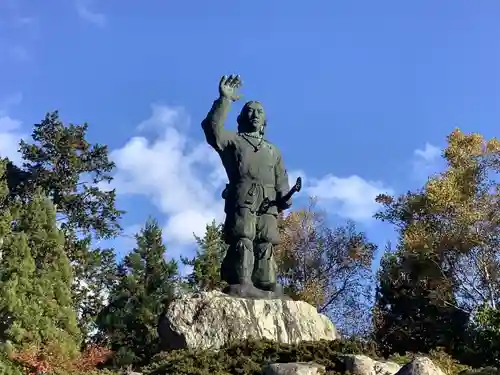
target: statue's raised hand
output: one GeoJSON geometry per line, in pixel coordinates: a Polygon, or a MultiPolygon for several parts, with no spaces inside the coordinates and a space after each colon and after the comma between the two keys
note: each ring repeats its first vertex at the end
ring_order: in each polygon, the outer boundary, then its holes
{"type": "Polygon", "coordinates": [[[230,75],[229,77],[225,76],[222,77],[219,84],[219,93],[221,97],[228,99],[232,101],[236,101],[240,99],[240,95],[238,95],[237,90],[242,84],[242,82],[239,75],[230,75]]]}

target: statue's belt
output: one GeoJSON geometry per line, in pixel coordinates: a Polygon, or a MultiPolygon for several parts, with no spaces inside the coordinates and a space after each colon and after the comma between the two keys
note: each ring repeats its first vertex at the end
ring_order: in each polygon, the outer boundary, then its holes
{"type": "Polygon", "coordinates": [[[275,184],[265,184],[258,181],[246,180],[242,182],[237,184],[227,184],[222,192],[222,199],[226,199],[228,195],[230,190],[234,191],[238,190],[238,186],[239,186],[243,185],[248,186],[248,195],[253,196],[258,188],[263,188],[264,192],[267,188],[271,189],[275,189],[275,184]]]}

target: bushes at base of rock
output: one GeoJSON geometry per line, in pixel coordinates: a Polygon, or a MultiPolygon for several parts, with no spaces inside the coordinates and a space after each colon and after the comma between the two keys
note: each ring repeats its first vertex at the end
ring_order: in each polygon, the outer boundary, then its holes
{"type": "Polygon", "coordinates": [[[297,345],[280,344],[267,340],[249,340],[223,348],[218,351],[205,350],[199,351],[185,349],[161,353],[152,358],[151,364],[141,370],[144,374],[153,375],[166,375],[170,374],[183,375],[230,375],[234,374],[247,375],[260,375],[263,365],[278,362],[308,362],[313,361],[326,367],[327,374],[345,373],[345,365],[341,354],[364,354],[374,357],[376,356],[367,345],[361,342],[349,341],[331,341],[303,342],[297,345]]]}
{"type": "MultiPolygon", "coordinates": [[[[300,362],[314,362],[324,366],[326,371],[325,375],[340,375],[346,373],[346,354],[361,354],[376,360],[382,360],[376,353],[374,347],[364,342],[350,340],[305,342],[295,345],[279,344],[269,340],[248,340],[225,347],[217,351],[211,350],[190,350],[186,349],[160,353],[154,356],[150,364],[139,370],[145,375],[261,375],[262,368],[267,364],[273,363],[300,362]]],[[[49,371],[46,375],[115,375],[124,374],[110,369],[96,370],[96,364],[102,361],[108,352],[97,350],[84,356],[86,360],[75,361],[85,366],[70,366],[65,369],[60,368],[49,371]]],[[[472,369],[460,364],[443,351],[435,350],[426,355],[447,375],[500,375],[500,371],[494,368],[472,369]]],[[[24,375],[28,372],[22,370],[20,365],[0,355],[0,374],[5,375],[24,375]]],[[[389,361],[403,365],[413,360],[418,354],[410,354],[403,356],[390,357],[389,361]]]]}
{"type": "MultiPolygon", "coordinates": [[[[375,347],[364,341],[350,340],[303,342],[296,345],[281,344],[268,340],[248,340],[223,348],[218,351],[208,350],[190,350],[186,349],[160,353],[153,357],[149,365],[140,370],[146,375],[168,375],[172,374],[181,375],[261,375],[262,367],[268,363],[305,362],[314,362],[326,367],[326,375],[341,374],[346,374],[346,354],[361,354],[376,360],[385,360],[378,355],[375,347]]],[[[459,363],[442,350],[438,349],[426,354],[420,354],[430,358],[446,375],[500,375],[500,371],[488,369],[480,370],[472,370],[468,367],[459,363]]],[[[387,360],[403,365],[412,361],[418,354],[409,353],[405,356],[392,357],[387,360]]]]}
{"type": "Polygon", "coordinates": [[[39,374],[49,374],[60,375],[69,374],[73,375],[82,374],[91,374],[97,370],[97,368],[107,360],[111,354],[108,349],[96,346],[90,346],[82,352],[71,358],[57,350],[57,345],[50,347],[48,346],[42,349],[35,345],[18,350],[12,349],[0,359],[0,364],[7,372],[3,373],[0,366],[0,374],[4,375],[39,374]]]}
{"type": "Polygon", "coordinates": [[[475,369],[470,369],[462,371],[457,375],[500,375],[500,370],[496,368],[492,367],[483,367],[485,368],[475,369]]]}
{"type": "Polygon", "coordinates": [[[22,371],[22,367],[16,364],[3,355],[0,355],[0,373],[3,375],[24,375],[26,374],[22,371]]]}
{"type": "Polygon", "coordinates": [[[408,353],[405,355],[394,355],[388,358],[388,360],[399,364],[404,365],[412,361],[415,357],[420,356],[426,356],[430,358],[445,374],[458,374],[470,369],[470,366],[464,365],[456,360],[451,356],[445,352],[443,348],[439,348],[434,350],[430,350],[428,354],[420,353],[408,353]]]}

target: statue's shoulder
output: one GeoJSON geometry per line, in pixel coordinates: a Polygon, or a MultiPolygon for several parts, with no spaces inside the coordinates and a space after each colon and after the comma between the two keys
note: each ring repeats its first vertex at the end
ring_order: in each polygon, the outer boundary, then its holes
{"type": "Polygon", "coordinates": [[[278,153],[280,152],[278,147],[273,143],[269,140],[265,138],[263,138],[263,145],[264,145],[270,149],[273,150],[274,153],[278,153]]]}
{"type": "Polygon", "coordinates": [[[281,153],[278,147],[270,141],[267,139],[263,139],[263,146],[267,148],[274,157],[278,159],[279,158],[281,157],[281,153]]]}
{"type": "Polygon", "coordinates": [[[262,138],[262,144],[266,146],[267,147],[271,148],[276,149],[276,147],[272,142],[265,138],[262,138]]]}

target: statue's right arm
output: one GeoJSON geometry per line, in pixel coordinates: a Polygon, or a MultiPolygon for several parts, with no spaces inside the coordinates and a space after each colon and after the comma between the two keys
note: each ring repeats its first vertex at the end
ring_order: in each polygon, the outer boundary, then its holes
{"type": "Polygon", "coordinates": [[[218,152],[222,152],[225,148],[231,142],[235,135],[234,132],[224,129],[224,123],[231,104],[231,100],[221,97],[214,101],[213,105],[206,118],[201,123],[206,139],[207,143],[211,146],[218,152]]]}

